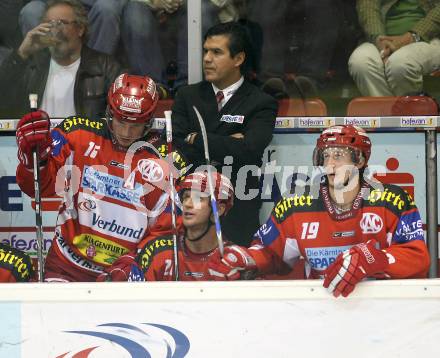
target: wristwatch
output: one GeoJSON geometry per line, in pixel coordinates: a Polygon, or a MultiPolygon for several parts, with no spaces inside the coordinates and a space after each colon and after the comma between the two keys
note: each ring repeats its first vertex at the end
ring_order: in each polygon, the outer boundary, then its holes
{"type": "Polygon", "coordinates": [[[189,133],[184,140],[186,143],[191,144],[192,144],[191,141],[193,137],[196,133],[194,132],[190,133],[189,133]]]}
{"type": "Polygon", "coordinates": [[[421,40],[421,39],[420,35],[413,31],[409,31],[409,33],[410,33],[412,37],[414,42],[420,42],[421,40]]]}

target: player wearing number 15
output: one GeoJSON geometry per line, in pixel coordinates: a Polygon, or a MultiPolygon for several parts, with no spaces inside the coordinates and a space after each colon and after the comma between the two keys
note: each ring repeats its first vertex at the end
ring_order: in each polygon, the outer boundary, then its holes
{"type": "Polygon", "coordinates": [[[135,250],[138,243],[149,234],[153,224],[159,225],[166,216],[163,211],[168,202],[168,184],[169,167],[149,143],[156,145],[155,137],[149,133],[158,99],[155,82],[147,76],[132,76],[124,74],[118,77],[108,91],[107,118],[67,117],[55,130],[49,131],[49,116],[43,111],[30,112],[20,120],[17,130],[18,157],[20,162],[17,171],[17,182],[21,189],[30,196],[35,195],[32,180],[32,151],[38,148],[41,164],[41,187],[43,196],[50,196],[56,193],[64,197],[58,215],[55,236],[47,257],[44,275],[45,281],[92,281],[119,257],[135,250]],[[144,144],[141,148],[136,142],[143,140],[144,144]]]}
{"type": "MultiPolygon", "coordinates": [[[[356,284],[365,278],[420,278],[426,275],[429,264],[429,256],[424,240],[424,233],[419,212],[412,198],[402,189],[394,185],[387,185],[364,178],[365,171],[371,152],[371,143],[367,134],[359,128],[351,126],[334,126],[324,130],[318,139],[313,158],[314,166],[321,166],[324,170],[323,183],[319,179],[315,187],[311,186],[302,187],[298,192],[277,202],[268,221],[256,232],[254,245],[245,251],[254,259],[259,273],[274,273],[283,268],[292,268],[299,258],[304,257],[306,264],[306,276],[310,278],[324,278],[324,285],[336,296],[346,296],[352,292],[356,284]]],[[[247,267],[238,260],[230,260],[226,249],[223,261],[211,263],[212,269],[227,274],[239,265],[241,270],[254,269],[254,267],[247,267]]]]}

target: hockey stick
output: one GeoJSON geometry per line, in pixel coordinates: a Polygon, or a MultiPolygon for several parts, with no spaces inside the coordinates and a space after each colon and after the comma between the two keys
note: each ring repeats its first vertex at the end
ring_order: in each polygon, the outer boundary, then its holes
{"type": "Polygon", "coordinates": [[[219,250],[221,257],[223,257],[224,253],[224,246],[223,241],[220,221],[218,212],[218,208],[216,199],[214,195],[214,189],[212,181],[212,174],[210,162],[208,143],[207,138],[207,134],[204,122],[199,112],[195,106],[192,106],[195,112],[198,119],[201,130],[203,140],[204,148],[204,152],[205,158],[208,174],[208,184],[211,201],[212,208],[215,222],[216,232],[219,250]]]}
{"type": "MultiPolygon", "coordinates": [[[[38,267],[39,282],[43,282],[44,268],[43,245],[44,240],[43,239],[42,210],[41,212],[41,192],[40,169],[40,161],[38,153],[39,150],[38,145],[33,151],[33,165],[35,200],[35,219],[37,247],[38,267]]],[[[32,112],[37,110],[37,106],[38,94],[29,94],[30,107],[32,112]]]]}
{"type": "Polygon", "coordinates": [[[179,270],[178,247],[177,228],[176,219],[175,196],[175,191],[173,173],[172,142],[172,134],[171,111],[164,111],[166,122],[166,137],[167,145],[168,159],[171,168],[170,173],[170,188],[171,210],[172,223],[173,235],[173,247],[174,265],[175,281],[179,281],[179,270]]]}

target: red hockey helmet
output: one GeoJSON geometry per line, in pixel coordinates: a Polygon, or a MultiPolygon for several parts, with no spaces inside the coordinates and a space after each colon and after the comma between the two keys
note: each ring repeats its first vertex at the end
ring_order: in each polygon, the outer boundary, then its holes
{"type": "Polygon", "coordinates": [[[354,155],[353,162],[359,163],[361,153],[365,159],[365,166],[367,165],[371,152],[371,142],[366,132],[361,129],[361,128],[350,125],[337,125],[325,129],[320,136],[317,141],[313,156],[313,164],[316,166],[323,165],[323,150],[329,147],[346,147],[352,149],[354,155]]]}
{"type": "Polygon", "coordinates": [[[156,108],[158,100],[158,96],[155,82],[147,76],[139,76],[135,75],[121,74],[116,79],[109,89],[107,98],[109,107],[110,117],[130,123],[145,123],[149,122],[156,108]]]}
{"type": "MultiPolygon", "coordinates": [[[[213,181],[215,199],[219,202],[225,204],[225,214],[232,208],[234,199],[234,189],[232,184],[230,180],[225,176],[213,170],[212,175],[212,183],[213,181]]],[[[185,179],[181,182],[179,190],[180,196],[184,190],[196,190],[205,193],[209,192],[208,176],[208,172],[195,172],[185,177],[185,179]]]]}

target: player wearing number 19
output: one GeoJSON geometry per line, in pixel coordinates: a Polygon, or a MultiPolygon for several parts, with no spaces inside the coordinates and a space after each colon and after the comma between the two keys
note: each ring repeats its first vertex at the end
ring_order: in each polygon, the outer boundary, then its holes
{"type": "Polygon", "coordinates": [[[249,267],[236,258],[232,258],[225,248],[225,259],[211,263],[212,269],[227,275],[233,270],[256,270],[260,273],[274,273],[283,268],[292,268],[299,258],[304,257],[306,264],[306,276],[310,278],[324,278],[324,285],[336,296],[346,296],[352,292],[356,284],[365,278],[420,278],[426,276],[429,264],[429,256],[424,240],[424,233],[419,212],[412,198],[399,187],[364,179],[364,174],[371,152],[371,143],[367,134],[362,129],[351,126],[333,126],[323,131],[317,142],[313,157],[314,165],[324,167],[324,181],[317,184],[316,193],[311,186],[303,187],[304,191],[282,199],[276,203],[268,220],[256,233],[254,245],[242,251],[253,257],[256,265],[249,267]]]}
{"type": "Polygon", "coordinates": [[[56,193],[63,196],[63,202],[58,215],[55,236],[47,257],[44,276],[46,281],[92,281],[121,255],[135,251],[137,244],[150,233],[152,225],[163,223],[166,227],[170,222],[162,212],[168,203],[167,182],[169,167],[151,145],[138,146],[134,143],[141,140],[156,145],[155,138],[149,131],[158,99],[155,82],[150,77],[123,75],[118,77],[108,91],[107,118],[67,117],[58,127],[51,131],[48,115],[42,111],[31,112],[23,117],[18,124],[17,137],[19,165],[17,169],[17,183],[26,194],[34,196],[32,177],[32,151],[38,148],[41,165],[41,180],[42,196],[50,196],[56,193]]]}

